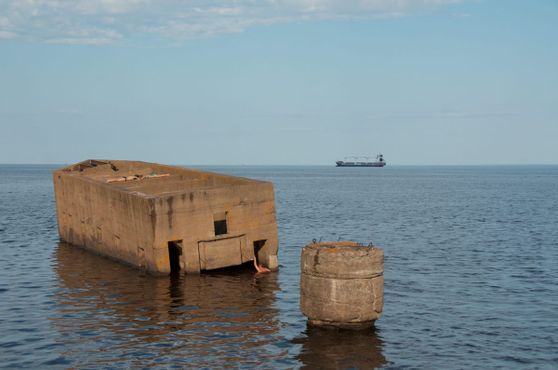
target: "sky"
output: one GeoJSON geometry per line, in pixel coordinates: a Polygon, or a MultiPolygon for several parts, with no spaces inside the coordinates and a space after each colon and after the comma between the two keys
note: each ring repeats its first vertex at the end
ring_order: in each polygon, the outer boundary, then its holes
{"type": "Polygon", "coordinates": [[[91,158],[106,159],[130,159],[190,165],[329,165],[348,156],[373,156],[382,152],[389,165],[447,165],[558,164],[558,0],[483,0],[171,0],[0,0],[0,163],[72,163],[91,158]]]}

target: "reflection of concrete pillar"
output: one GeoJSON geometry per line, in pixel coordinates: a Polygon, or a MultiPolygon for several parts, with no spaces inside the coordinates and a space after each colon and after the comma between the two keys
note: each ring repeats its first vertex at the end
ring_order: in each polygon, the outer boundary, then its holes
{"type": "Polygon", "coordinates": [[[227,367],[231,354],[244,356],[251,361],[268,348],[273,348],[279,336],[280,324],[277,319],[278,313],[275,307],[276,292],[279,288],[276,274],[266,274],[255,277],[252,269],[226,274],[217,272],[198,275],[175,274],[164,277],[154,277],[73,246],[61,242],[56,251],[56,271],[59,286],[53,298],[57,303],[49,318],[56,329],[64,334],[61,338],[72,343],[63,355],[68,358],[87,358],[89,367],[104,367],[109,356],[114,367],[170,367],[182,364],[186,356],[188,367],[199,368],[208,367],[207,359],[210,355],[216,367],[227,367]],[[117,358],[111,357],[112,345],[124,353],[133,354],[138,347],[157,344],[157,363],[150,363],[149,359],[130,357],[117,358]],[[88,332],[88,337],[82,337],[77,333],[88,332]]]}
{"type": "Polygon", "coordinates": [[[379,318],[383,308],[383,250],[373,247],[366,247],[353,242],[325,242],[307,245],[302,252],[301,271],[301,298],[300,302],[302,313],[309,318],[309,323],[317,325],[331,325],[343,327],[353,327],[370,326],[379,318]]]}
{"type": "Polygon", "coordinates": [[[383,344],[381,339],[375,330],[347,330],[328,327],[319,327],[308,325],[305,336],[293,339],[293,343],[303,345],[297,359],[302,363],[303,368],[316,369],[368,369],[383,367],[387,362],[382,350],[383,344]]]}

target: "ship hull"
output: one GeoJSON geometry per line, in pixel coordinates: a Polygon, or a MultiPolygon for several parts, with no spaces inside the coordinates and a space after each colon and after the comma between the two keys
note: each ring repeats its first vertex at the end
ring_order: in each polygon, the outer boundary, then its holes
{"type": "Polygon", "coordinates": [[[336,162],[336,167],[384,167],[386,164],[386,162],[347,162],[340,161],[336,162]]]}

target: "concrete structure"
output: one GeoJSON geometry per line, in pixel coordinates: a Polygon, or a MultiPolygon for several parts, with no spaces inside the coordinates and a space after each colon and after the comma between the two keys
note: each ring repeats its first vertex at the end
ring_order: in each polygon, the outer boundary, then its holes
{"type": "Polygon", "coordinates": [[[371,327],[374,321],[378,319],[383,309],[384,261],[383,250],[373,247],[362,246],[354,242],[323,242],[310,244],[303,248],[301,258],[301,295],[300,299],[301,310],[312,325],[328,325],[351,328],[371,327]]]}
{"type": "Polygon", "coordinates": [[[259,264],[274,270],[278,265],[277,254],[278,246],[273,185],[267,182],[145,162],[110,160],[89,160],[57,170],[53,173],[59,233],[62,240],[91,250],[153,273],[165,274],[175,271],[191,273],[237,265],[256,260],[259,264]]]}

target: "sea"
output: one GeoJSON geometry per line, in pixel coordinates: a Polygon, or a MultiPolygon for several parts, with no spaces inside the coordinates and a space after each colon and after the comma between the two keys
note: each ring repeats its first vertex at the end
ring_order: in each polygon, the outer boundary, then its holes
{"type": "Polygon", "coordinates": [[[207,273],[199,275],[155,277],[59,241],[56,221],[51,172],[60,165],[0,165],[0,368],[59,369],[175,368],[316,369],[558,369],[558,166],[498,166],[343,168],[328,166],[249,166],[203,167],[211,171],[270,181],[274,184],[280,245],[279,272],[256,276],[252,269],[207,273]],[[385,302],[383,314],[372,330],[359,331],[310,328],[299,308],[300,250],[314,239],[325,241],[352,240],[381,247],[385,254],[385,302]]]}

